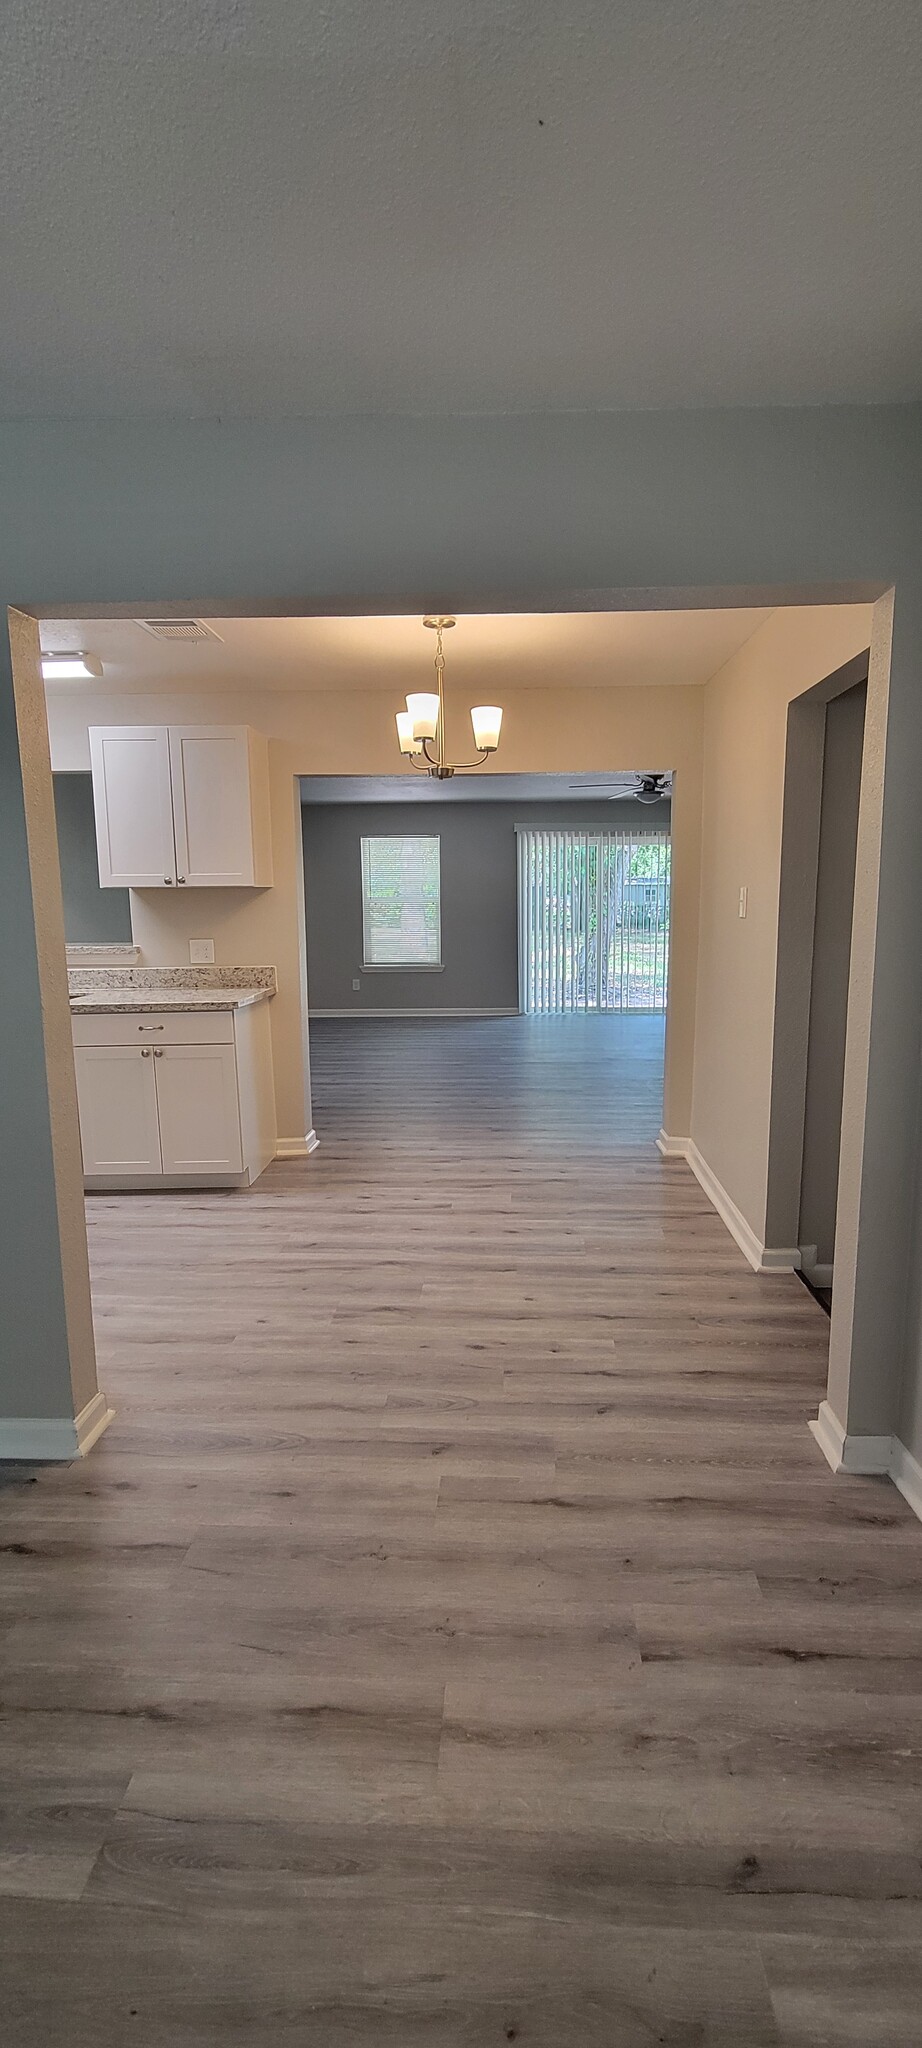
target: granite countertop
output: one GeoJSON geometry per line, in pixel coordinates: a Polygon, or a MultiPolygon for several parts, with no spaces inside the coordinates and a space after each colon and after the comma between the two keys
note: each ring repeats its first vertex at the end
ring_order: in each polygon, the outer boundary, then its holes
{"type": "Polygon", "coordinates": [[[174,1011],[181,1012],[228,1012],[269,1000],[275,990],[268,988],[139,988],[111,987],[95,989],[89,992],[71,994],[70,1007],[72,1014],[126,1014],[174,1011]]]}

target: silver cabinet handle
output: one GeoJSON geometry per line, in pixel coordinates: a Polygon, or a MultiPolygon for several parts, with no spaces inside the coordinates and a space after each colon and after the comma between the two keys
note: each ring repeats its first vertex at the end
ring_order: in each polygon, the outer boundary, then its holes
{"type": "Polygon", "coordinates": [[[153,1048],[154,1058],[159,1058],[163,1056],[163,1048],[153,1048]]]}
{"type": "Polygon", "coordinates": [[[165,1029],[165,1025],[161,1023],[150,1025],[140,1023],[137,1027],[140,1033],[146,1031],[157,1032],[161,1032],[165,1029]]]}
{"type": "Polygon", "coordinates": [[[151,1048],[141,1048],[141,1056],[147,1058],[151,1056],[151,1048]]]}
{"type": "Polygon", "coordinates": [[[181,875],[177,877],[177,883],[180,885],[185,885],[187,878],[181,875]]]}
{"type": "Polygon", "coordinates": [[[164,884],[167,886],[173,886],[173,876],[164,876],[164,884]]]}

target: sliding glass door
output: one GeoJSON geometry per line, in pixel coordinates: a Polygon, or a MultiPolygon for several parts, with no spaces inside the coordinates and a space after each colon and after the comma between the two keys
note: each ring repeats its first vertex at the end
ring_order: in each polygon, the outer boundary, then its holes
{"type": "Polygon", "coordinates": [[[670,837],[666,830],[616,831],[519,827],[518,836],[519,958],[520,1009],[529,1013],[655,1011],[665,1009],[668,967],[670,888],[670,837]]]}

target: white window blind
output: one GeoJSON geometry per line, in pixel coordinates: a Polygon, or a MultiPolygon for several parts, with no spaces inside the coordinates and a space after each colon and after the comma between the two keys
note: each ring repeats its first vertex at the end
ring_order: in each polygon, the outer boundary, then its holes
{"type": "Polygon", "coordinates": [[[365,966],[440,966],[440,844],[438,836],[412,837],[396,836],[361,837],[364,961],[365,966]]]}
{"type": "Polygon", "coordinates": [[[581,831],[519,827],[518,834],[519,954],[520,1008],[529,1013],[660,1010],[665,1009],[668,971],[670,891],[670,836],[666,830],[581,831]]]}

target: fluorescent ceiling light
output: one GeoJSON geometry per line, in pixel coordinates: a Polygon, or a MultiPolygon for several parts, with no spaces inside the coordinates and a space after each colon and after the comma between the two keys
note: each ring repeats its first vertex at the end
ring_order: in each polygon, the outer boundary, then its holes
{"type": "Polygon", "coordinates": [[[103,666],[98,657],[84,652],[66,652],[62,653],[46,653],[42,655],[42,672],[44,680],[69,680],[87,678],[102,678],[103,666]]]}

